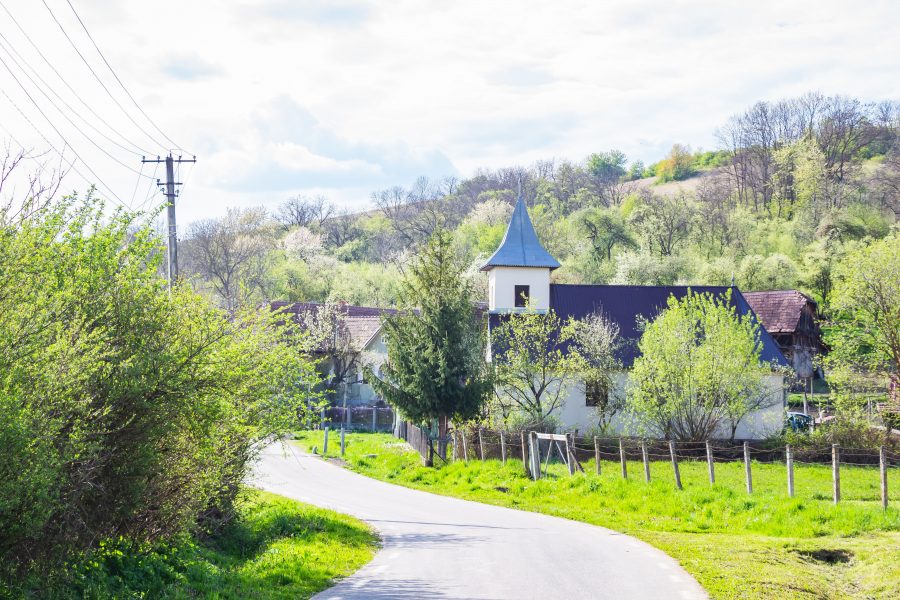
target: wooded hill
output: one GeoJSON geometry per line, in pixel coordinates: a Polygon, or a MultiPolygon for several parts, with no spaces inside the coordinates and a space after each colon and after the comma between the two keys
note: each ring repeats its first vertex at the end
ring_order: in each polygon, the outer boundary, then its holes
{"type": "Polygon", "coordinates": [[[409,188],[398,186],[371,193],[372,210],[354,214],[339,210],[324,198],[295,197],[285,201],[273,215],[263,209],[231,210],[225,218],[194,223],[187,233],[182,252],[195,285],[228,308],[266,299],[319,301],[342,300],[353,304],[391,306],[396,301],[397,281],[410,254],[440,226],[452,231],[458,251],[471,263],[471,275],[484,287],[477,269],[500,242],[515,199],[520,189],[544,245],[564,266],[553,273],[555,281],[571,283],[683,284],[737,284],[743,290],[798,288],[815,297],[827,313],[834,264],[845,252],[868,239],[884,238],[896,225],[900,202],[900,104],[810,93],[801,97],[774,102],[759,102],[728,120],[717,131],[718,149],[702,152],[677,143],[666,157],[653,165],[632,162],[617,149],[595,153],[580,161],[549,159],[531,165],[478,171],[470,178],[419,179],[409,188]]]}

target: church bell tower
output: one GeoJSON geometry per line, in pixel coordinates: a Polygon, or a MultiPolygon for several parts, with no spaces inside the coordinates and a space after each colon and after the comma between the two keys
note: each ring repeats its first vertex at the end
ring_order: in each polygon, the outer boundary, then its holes
{"type": "Polygon", "coordinates": [[[520,195],[517,201],[506,232],[500,246],[480,270],[488,272],[489,280],[488,302],[490,312],[501,313],[523,310],[528,306],[535,310],[545,311],[549,308],[550,284],[550,272],[560,266],[559,262],[543,247],[538,238],[527,211],[524,201],[520,195]]]}

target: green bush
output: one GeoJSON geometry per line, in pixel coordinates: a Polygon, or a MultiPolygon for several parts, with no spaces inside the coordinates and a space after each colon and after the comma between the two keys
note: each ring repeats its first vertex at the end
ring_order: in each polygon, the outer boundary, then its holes
{"type": "Polygon", "coordinates": [[[173,537],[195,526],[198,516],[220,517],[229,515],[239,483],[262,440],[295,422],[297,406],[314,371],[294,345],[302,340],[275,326],[275,315],[253,311],[228,316],[180,284],[170,291],[157,273],[161,247],[149,220],[119,211],[105,218],[102,205],[89,196],[81,202],[73,197],[32,211],[29,217],[5,224],[0,231],[0,452],[3,456],[0,485],[0,577],[33,569],[43,571],[95,547],[99,540],[124,538],[139,544],[173,537]]]}

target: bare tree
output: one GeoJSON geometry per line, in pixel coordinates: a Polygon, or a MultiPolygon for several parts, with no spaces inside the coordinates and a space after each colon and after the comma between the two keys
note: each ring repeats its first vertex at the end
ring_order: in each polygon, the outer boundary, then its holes
{"type": "Polygon", "coordinates": [[[333,248],[342,246],[359,235],[360,231],[358,223],[358,216],[350,212],[348,209],[344,208],[334,213],[323,225],[327,245],[333,248]]]}
{"type": "Polygon", "coordinates": [[[824,154],[827,173],[836,181],[843,182],[852,175],[853,160],[860,150],[879,138],[881,131],[874,123],[875,105],[871,103],[861,103],[859,100],[842,96],[836,96],[829,99],[823,118],[818,127],[816,138],[824,154]]]}
{"type": "Polygon", "coordinates": [[[695,236],[701,247],[706,249],[708,258],[722,254],[729,247],[741,250],[743,245],[741,224],[734,214],[734,197],[736,192],[732,180],[726,175],[717,175],[704,178],[699,185],[696,193],[697,201],[697,218],[694,222],[694,230],[695,236]]]}
{"type": "Polygon", "coordinates": [[[0,224],[8,224],[24,220],[48,204],[58,192],[63,178],[68,171],[61,156],[56,166],[52,166],[47,153],[35,153],[30,150],[15,146],[7,140],[0,158],[0,224]],[[37,169],[33,171],[24,170],[23,162],[37,162],[37,169]]]}
{"type": "Polygon", "coordinates": [[[323,196],[317,196],[313,198],[299,195],[285,201],[280,206],[274,218],[287,227],[301,226],[305,227],[322,226],[335,215],[336,208],[323,196]]]}
{"type": "Polygon", "coordinates": [[[392,228],[403,247],[412,247],[429,238],[440,227],[447,223],[445,204],[439,198],[440,191],[434,187],[429,179],[420,176],[410,191],[400,186],[395,186],[371,193],[373,202],[391,224],[392,228]]]}
{"type": "Polygon", "coordinates": [[[362,350],[352,336],[346,321],[347,308],[334,302],[315,306],[303,314],[301,318],[304,328],[308,332],[311,345],[310,351],[325,360],[325,385],[334,400],[343,392],[343,399],[346,403],[346,386],[353,381],[353,377],[362,367],[362,350]]]}
{"type": "Polygon", "coordinates": [[[219,219],[206,219],[192,224],[184,244],[187,270],[196,274],[204,283],[208,284],[227,310],[233,310],[242,304],[251,301],[256,295],[266,293],[266,259],[268,252],[276,246],[273,224],[262,207],[244,209],[231,208],[225,216],[219,219]]]}

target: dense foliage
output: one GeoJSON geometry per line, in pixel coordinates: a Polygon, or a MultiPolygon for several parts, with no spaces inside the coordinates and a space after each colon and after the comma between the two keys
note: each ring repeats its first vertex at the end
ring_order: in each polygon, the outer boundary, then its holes
{"type": "Polygon", "coordinates": [[[553,276],[562,283],[685,284],[728,285],[733,280],[743,291],[778,288],[798,288],[812,295],[827,315],[832,297],[833,265],[856,241],[887,236],[900,210],[900,113],[896,102],[869,103],[846,97],[807,94],[798,98],[758,103],[732,118],[717,131],[718,149],[702,152],[677,143],[663,160],[646,167],[615,149],[592,154],[579,161],[551,159],[527,166],[477,171],[469,178],[419,179],[410,188],[396,186],[372,193],[369,211],[352,214],[335,210],[325,199],[298,197],[285,201],[274,219],[261,219],[257,209],[227,215],[218,229],[207,222],[195,228],[184,245],[196,285],[226,306],[265,299],[340,301],[363,305],[396,306],[401,272],[410,254],[439,227],[450,231],[483,300],[487,289],[476,269],[498,246],[519,187],[542,241],[563,266],[553,276]]]}
{"type": "Polygon", "coordinates": [[[892,427],[900,427],[900,329],[900,235],[895,234],[867,245],[860,245],[848,252],[846,257],[835,266],[835,315],[840,326],[829,329],[827,338],[831,351],[826,360],[833,391],[835,409],[849,420],[862,414],[873,395],[880,402],[887,400],[884,413],[892,427]],[[886,389],[890,391],[886,399],[880,392],[886,389]]]}
{"type": "Polygon", "coordinates": [[[639,427],[657,437],[680,440],[701,441],[729,434],[732,439],[740,422],[752,411],[782,402],[782,390],[767,388],[765,378],[774,367],[760,362],[761,345],[758,325],[753,319],[738,313],[729,296],[721,298],[708,294],[689,293],[681,299],[670,297],[667,308],[647,325],[639,343],[640,356],[635,360],[628,395],[628,408],[639,427]]]}
{"type": "Polygon", "coordinates": [[[294,423],[301,396],[313,374],[308,362],[292,345],[300,339],[274,327],[274,315],[245,311],[229,316],[181,284],[170,290],[157,274],[159,242],[148,222],[120,211],[105,219],[102,206],[90,196],[84,199],[68,198],[18,213],[22,218],[0,213],[0,451],[0,577],[15,571],[44,570],[94,548],[103,539],[123,539],[133,544],[165,539],[195,527],[199,518],[206,527],[230,515],[236,492],[257,449],[272,435],[294,423]]]}

